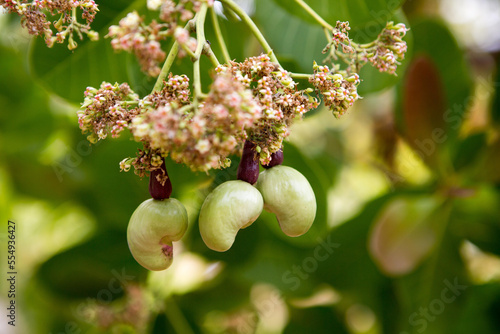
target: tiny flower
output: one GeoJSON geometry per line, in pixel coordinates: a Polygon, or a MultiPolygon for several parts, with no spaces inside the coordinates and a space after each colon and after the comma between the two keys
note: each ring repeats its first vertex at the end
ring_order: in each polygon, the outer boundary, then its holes
{"type": "Polygon", "coordinates": [[[202,154],[204,154],[208,152],[210,148],[210,144],[208,140],[207,139],[203,139],[198,141],[195,147],[195,149],[201,153],[202,154]]]}

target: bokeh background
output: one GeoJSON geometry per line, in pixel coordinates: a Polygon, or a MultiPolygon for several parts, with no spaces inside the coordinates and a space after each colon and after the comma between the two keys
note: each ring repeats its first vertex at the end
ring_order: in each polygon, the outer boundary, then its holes
{"type": "MultiPolygon", "coordinates": [[[[142,96],[149,93],[154,82],[143,75],[132,55],[113,53],[107,38],[95,43],[83,41],[74,53],[61,45],[47,50],[42,40],[29,38],[16,17],[0,14],[0,254],[0,333],[55,333],[312,333],[500,333],[500,79],[497,72],[500,46],[500,1],[494,0],[366,0],[306,1],[330,22],[350,20],[352,39],[362,43],[375,38],[387,20],[406,23],[411,29],[406,38],[410,49],[396,76],[378,73],[368,66],[361,71],[360,100],[338,121],[323,107],[295,124],[285,148],[285,163],[303,173],[313,186],[319,207],[313,228],[300,238],[284,237],[272,215],[264,213],[251,227],[239,232],[234,247],[224,254],[211,251],[202,243],[197,226],[197,213],[204,198],[216,185],[236,177],[237,156],[228,170],[197,174],[167,160],[167,165],[174,187],[173,197],[181,200],[189,212],[190,226],[183,240],[175,245],[174,265],[164,272],[149,272],[138,265],[127,250],[126,228],[131,213],[148,196],[147,181],[119,170],[118,162],[134,154],[139,145],[126,136],[90,146],[79,130],[76,115],[86,86],[98,86],[101,81],[128,82],[142,96]],[[7,324],[7,219],[16,221],[17,316],[15,328],[7,324]]],[[[297,10],[292,1],[280,0],[239,1],[257,22],[286,69],[310,74],[313,60],[321,62],[325,43],[321,28],[297,10]]],[[[222,25],[232,57],[239,61],[262,52],[244,25],[230,17],[222,25]]],[[[102,0],[94,26],[104,37],[108,27],[134,9],[146,15],[145,1],[102,0]]],[[[174,74],[190,73],[189,61],[175,63],[174,74]]],[[[206,86],[211,77],[204,73],[206,86]]]]}

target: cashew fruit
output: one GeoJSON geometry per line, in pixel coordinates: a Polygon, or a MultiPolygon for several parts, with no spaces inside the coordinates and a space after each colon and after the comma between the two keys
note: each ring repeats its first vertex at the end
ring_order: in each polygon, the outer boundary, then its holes
{"type": "Polygon", "coordinates": [[[154,271],[158,271],[166,269],[170,266],[173,260],[173,249],[172,242],[180,240],[187,230],[188,224],[188,219],[186,210],[180,201],[172,198],[161,200],[149,199],[140,204],[131,217],[128,225],[127,234],[127,239],[130,251],[137,262],[147,269],[154,271]]]}
{"type": "Polygon", "coordinates": [[[300,236],[307,232],[311,226],[315,218],[317,205],[314,193],[307,179],[299,171],[287,166],[279,165],[268,169],[260,173],[256,186],[263,196],[264,202],[264,209],[276,215],[280,227],[285,234],[292,237],[300,236]]]}
{"type": "Polygon", "coordinates": [[[226,251],[233,245],[236,235],[240,229],[250,226],[260,215],[263,209],[263,198],[259,191],[249,183],[239,180],[233,180],[221,184],[210,193],[205,200],[202,206],[199,217],[199,223],[200,233],[206,245],[213,250],[221,252],[226,251]]]}

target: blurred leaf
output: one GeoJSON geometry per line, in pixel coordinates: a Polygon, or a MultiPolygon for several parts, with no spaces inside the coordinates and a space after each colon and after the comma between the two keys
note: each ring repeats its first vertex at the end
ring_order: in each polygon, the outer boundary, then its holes
{"type": "Polygon", "coordinates": [[[257,10],[255,15],[258,23],[271,46],[280,58],[293,59],[300,67],[301,71],[308,73],[312,73],[313,60],[321,63],[325,56],[321,53],[326,44],[325,36],[322,29],[318,26],[307,23],[295,17],[291,16],[283,9],[276,5],[273,1],[265,0],[257,0],[256,3],[257,10]]]}
{"type": "Polygon", "coordinates": [[[125,233],[118,231],[110,231],[97,235],[89,241],[56,255],[43,264],[37,272],[37,277],[53,294],[67,298],[94,298],[103,304],[120,297],[123,293],[122,285],[143,280],[147,271],[134,260],[129,251],[125,233]]]}
{"type": "Polygon", "coordinates": [[[189,239],[185,240],[191,250],[198,253],[206,258],[210,261],[222,261],[229,266],[233,266],[238,268],[247,264],[251,259],[255,257],[255,253],[261,242],[263,232],[267,232],[260,226],[258,226],[258,221],[254,222],[251,226],[245,228],[238,231],[233,246],[228,250],[224,252],[219,252],[209,249],[204,243],[199,231],[198,216],[189,236],[189,239]]]}
{"type": "MultiPolygon", "coordinates": [[[[408,69],[404,83],[414,82],[407,76],[412,76],[420,82],[421,89],[416,91],[423,93],[429,91],[422,96],[430,101],[419,101],[415,96],[407,95],[413,91],[412,87],[402,85],[400,93],[403,96],[408,96],[411,100],[402,102],[405,107],[399,109],[396,118],[401,132],[406,133],[415,127],[425,126],[422,131],[427,131],[427,137],[410,137],[411,142],[416,139],[432,141],[433,145],[440,144],[437,137],[445,138],[444,142],[448,144],[453,142],[457,135],[470,102],[472,90],[472,83],[469,70],[464,57],[464,53],[459,47],[454,37],[444,24],[436,20],[426,19],[411,24],[414,38],[414,59],[421,59],[425,58],[428,60],[418,60],[419,64],[431,77],[427,80],[424,76],[419,76],[417,70],[413,67],[408,69]],[[422,118],[427,121],[423,124],[407,123],[413,120],[406,117],[408,109],[418,112],[417,108],[412,106],[411,103],[417,103],[422,108],[430,108],[421,110],[428,118],[422,118]],[[441,88],[443,92],[432,92],[424,86],[426,84],[437,89],[441,88]],[[430,131],[437,131],[435,135],[437,140],[433,140],[432,134],[428,137],[430,131]],[[440,129],[444,130],[444,134],[439,135],[440,129]],[[431,114],[432,111],[440,113],[437,115],[431,114]],[[436,101],[431,101],[432,97],[436,101]]],[[[428,141],[426,149],[422,149],[424,154],[432,148],[428,141]]],[[[418,130],[414,134],[425,135],[418,130]]],[[[418,113],[413,117],[419,117],[418,113]]]]}
{"type": "Polygon", "coordinates": [[[41,149],[45,141],[55,129],[55,118],[49,108],[49,100],[47,94],[33,83],[30,77],[24,70],[23,58],[11,50],[5,48],[0,45],[0,53],[2,56],[2,62],[0,62],[0,102],[2,106],[0,110],[0,158],[5,158],[8,156],[20,155],[33,160],[36,151],[41,149]]]}
{"type": "Polygon", "coordinates": [[[290,322],[285,329],[283,333],[286,334],[301,334],[306,333],[325,334],[329,334],[333,333],[337,334],[350,333],[344,324],[340,315],[338,315],[332,307],[316,307],[312,308],[308,308],[302,309],[292,308],[290,316],[290,322]]]}
{"type": "Polygon", "coordinates": [[[467,167],[476,162],[477,158],[482,151],[482,150],[486,145],[487,136],[483,131],[478,133],[472,134],[459,142],[457,146],[453,161],[454,169],[457,171],[467,167]]]}
{"type": "Polygon", "coordinates": [[[498,127],[500,124],[500,71],[497,70],[497,74],[493,83],[495,88],[495,91],[492,104],[491,111],[491,119],[494,124],[498,127]]]}
{"type": "MultiPolygon", "coordinates": [[[[442,211],[442,216],[435,221],[436,228],[440,229],[437,246],[427,260],[416,270],[407,276],[394,280],[395,287],[401,309],[400,328],[408,333],[420,333],[424,331],[429,334],[449,332],[449,327],[460,315],[461,309],[467,297],[470,283],[467,277],[459,250],[462,240],[453,234],[453,225],[445,211],[442,211]]],[[[446,210],[452,210],[449,205],[446,210]]]]}
{"type": "Polygon", "coordinates": [[[454,207],[453,217],[455,224],[455,233],[462,238],[468,240],[484,251],[500,256],[500,243],[497,241],[500,240],[500,208],[497,206],[500,201],[500,194],[487,186],[476,187],[474,194],[471,197],[456,199],[454,207]]]}
{"type": "Polygon", "coordinates": [[[42,38],[34,38],[31,50],[31,67],[33,74],[46,88],[64,98],[76,102],[82,102],[83,94],[87,86],[97,87],[104,81],[121,83],[127,81],[127,60],[130,56],[123,52],[117,54],[111,47],[110,40],[104,37],[108,32],[109,24],[115,24],[130,11],[144,8],[144,1],[120,0],[104,0],[99,2],[99,11],[92,25],[93,29],[99,32],[100,41],[92,42],[86,39],[80,42],[78,48],[73,51],[68,50],[66,44],[57,44],[51,49],[47,48],[42,38]]]}
{"type": "Polygon", "coordinates": [[[390,276],[398,276],[406,274],[410,272],[425,258],[436,243],[436,236],[432,228],[435,223],[435,211],[439,204],[439,199],[428,196],[422,197],[409,197],[405,198],[399,197],[386,205],[375,222],[370,235],[369,245],[371,254],[381,270],[390,276]]]}
{"type": "MultiPolygon", "coordinates": [[[[362,32],[363,35],[369,35],[363,42],[367,42],[375,36],[383,28],[394,12],[403,4],[404,0],[342,0],[334,1],[312,0],[305,0],[306,3],[330,24],[334,26],[337,20],[344,21],[349,21],[352,28],[362,32]]],[[[294,1],[286,0],[274,0],[278,5],[288,12],[309,23],[318,25],[318,23],[294,1]]],[[[360,36],[361,32],[356,33],[360,36]]]]}
{"type": "Polygon", "coordinates": [[[226,275],[223,273],[218,279],[202,289],[183,295],[179,302],[179,306],[183,308],[188,308],[194,318],[198,318],[198,323],[201,323],[209,312],[214,311],[220,311],[229,312],[245,306],[249,304],[249,285],[235,280],[231,275],[226,275]]]}
{"type": "Polygon", "coordinates": [[[374,220],[385,203],[396,195],[390,194],[376,199],[368,203],[360,212],[358,216],[344,223],[330,232],[329,235],[322,241],[328,244],[336,243],[340,245],[333,251],[329,257],[320,263],[317,270],[314,275],[324,282],[331,285],[342,294],[359,301],[375,310],[381,310],[379,303],[382,302],[378,299],[377,292],[382,286],[387,283],[387,279],[380,273],[370,256],[368,250],[368,236],[370,228],[374,220]],[[370,285],[365,283],[370,281],[370,285]]]}
{"type": "Polygon", "coordinates": [[[441,164],[437,156],[442,148],[441,144],[446,141],[447,137],[445,123],[443,116],[446,110],[445,94],[439,72],[432,59],[426,56],[418,56],[412,62],[409,67],[405,76],[403,95],[403,107],[404,135],[408,142],[415,150],[419,152],[424,161],[433,166],[441,164]]]}
{"type": "Polygon", "coordinates": [[[500,332],[500,322],[498,316],[500,309],[500,286],[497,282],[478,286],[470,286],[467,292],[466,301],[460,316],[456,318],[455,324],[452,328],[454,333],[459,334],[465,334],[474,332],[479,333],[496,333],[500,332]]]}
{"type": "MultiPolygon", "coordinates": [[[[259,247],[254,256],[247,264],[244,268],[233,270],[233,274],[237,277],[254,284],[264,282],[272,285],[281,291],[284,296],[296,297],[300,296],[307,297],[314,293],[321,281],[321,277],[317,277],[315,267],[321,264],[314,257],[314,249],[311,247],[298,248],[279,238],[273,234],[267,234],[260,240],[259,247]],[[306,270],[303,266],[307,266],[306,270]]],[[[321,249],[321,252],[333,252],[338,245],[337,244],[331,245],[326,244],[327,250],[321,249]]]]}
{"type": "Polygon", "coordinates": [[[500,169],[497,167],[500,166],[500,138],[496,138],[493,142],[486,144],[481,151],[474,161],[474,165],[471,172],[472,176],[475,180],[479,180],[485,182],[490,182],[495,183],[500,182],[500,169]]]}

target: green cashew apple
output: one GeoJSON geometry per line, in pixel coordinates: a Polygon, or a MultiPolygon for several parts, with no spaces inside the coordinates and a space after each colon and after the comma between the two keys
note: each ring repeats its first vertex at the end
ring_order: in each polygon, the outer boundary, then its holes
{"type": "Polygon", "coordinates": [[[285,234],[292,237],[300,236],[307,232],[311,226],[315,218],[317,205],[314,193],[307,179],[298,171],[290,167],[281,165],[277,165],[260,173],[256,186],[263,196],[264,202],[264,209],[276,215],[280,227],[285,234]]]}
{"type": "Polygon", "coordinates": [[[205,200],[202,206],[199,217],[199,223],[200,233],[206,245],[213,250],[221,252],[226,251],[233,245],[236,235],[238,231],[251,225],[259,216],[263,209],[263,198],[259,191],[249,183],[239,180],[233,180],[221,184],[210,193],[205,200]]]}
{"type": "Polygon", "coordinates": [[[166,269],[170,266],[173,260],[173,249],[172,242],[180,240],[187,230],[188,224],[188,219],[186,210],[180,201],[172,198],[161,200],[149,199],[141,203],[131,216],[127,231],[127,239],[130,251],[137,262],[149,270],[158,271],[166,269]]]}

